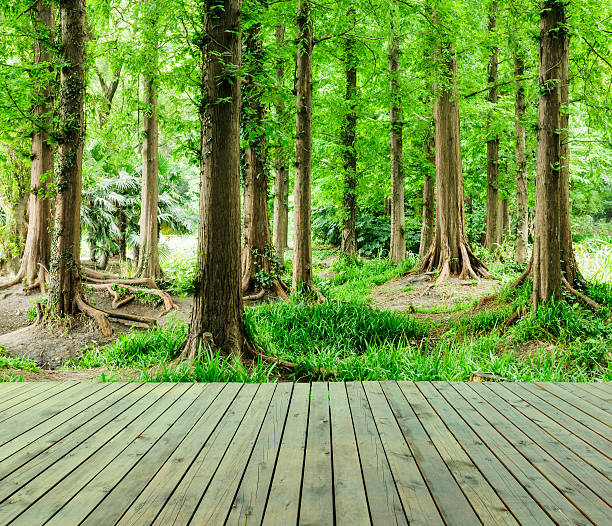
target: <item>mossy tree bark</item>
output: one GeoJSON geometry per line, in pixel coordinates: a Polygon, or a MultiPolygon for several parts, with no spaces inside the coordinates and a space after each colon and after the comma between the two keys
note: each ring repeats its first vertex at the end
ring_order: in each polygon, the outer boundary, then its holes
{"type": "Polygon", "coordinates": [[[449,43],[444,43],[438,48],[437,59],[440,68],[439,79],[435,87],[435,102],[434,106],[436,169],[436,224],[433,242],[421,265],[421,270],[427,272],[439,270],[438,282],[453,276],[457,276],[461,279],[477,279],[490,276],[487,268],[475,255],[467,240],[465,221],[459,119],[459,110],[457,94],[457,66],[456,57],[449,43]]]}
{"type": "Polygon", "coordinates": [[[84,134],[83,100],[84,94],[85,0],[64,0],[61,4],[62,36],[62,65],[60,80],[60,121],[58,159],[56,178],[56,208],[51,270],[51,301],[58,314],[64,316],[73,314],[77,309],[76,302],[81,290],[80,275],[80,238],[81,230],[80,219],[82,154],[84,134]]]}
{"type": "Polygon", "coordinates": [[[403,145],[403,130],[401,96],[401,91],[399,83],[399,58],[400,54],[399,43],[399,37],[392,26],[392,42],[388,52],[390,83],[391,104],[390,115],[390,149],[391,171],[391,225],[390,256],[391,262],[398,263],[405,260],[406,255],[404,196],[404,182],[402,149],[403,145]]]}
{"type": "MultiPolygon", "coordinates": [[[[345,96],[346,110],[342,130],[342,134],[344,170],[343,222],[341,245],[341,250],[344,255],[355,255],[357,251],[357,235],[356,231],[357,209],[357,166],[356,135],[357,115],[356,108],[357,86],[357,68],[356,41],[354,37],[346,36],[344,54],[346,86],[345,96]]],[[[346,17],[355,25],[356,16],[355,7],[350,7],[346,17]]]]}
{"type": "Polygon", "coordinates": [[[525,83],[523,79],[525,68],[522,56],[518,52],[514,57],[514,75],[516,87],[515,104],[515,147],[516,169],[516,238],[514,250],[514,258],[515,262],[522,264],[527,256],[528,232],[528,187],[526,153],[526,129],[525,124],[526,98],[525,83]]]}
{"type": "Polygon", "coordinates": [[[182,357],[195,358],[202,344],[208,343],[225,353],[237,356],[243,348],[244,334],[242,318],[240,215],[240,84],[239,71],[241,63],[241,0],[212,0],[205,3],[204,32],[201,38],[202,46],[202,109],[200,216],[198,232],[198,276],[189,332],[182,357]]]}

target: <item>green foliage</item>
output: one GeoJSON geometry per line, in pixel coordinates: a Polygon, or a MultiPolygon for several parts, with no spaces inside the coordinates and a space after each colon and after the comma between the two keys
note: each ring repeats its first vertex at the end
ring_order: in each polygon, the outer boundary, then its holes
{"type": "MultiPolygon", "coordinates": [[[[37,363],[25,357],[11,357],[6,350],[0,347],[0,371],[3,369],[16,369],[25,372],[39,372],[40,369],[37,363]]],[[[0,381],[3,381],[1,377],[0,381]]]]}

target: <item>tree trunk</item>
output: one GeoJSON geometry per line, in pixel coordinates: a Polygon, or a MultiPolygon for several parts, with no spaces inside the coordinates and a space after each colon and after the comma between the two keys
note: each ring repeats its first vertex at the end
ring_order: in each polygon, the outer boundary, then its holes
{"type": "Polygon", "coordinates": [[[239,70],[241,63],[241,0],[215,0],[206,4],[204,34],[202,38],[202,110],[200,217],[198,233],[198,266],[199,270],[189,333],[183,356],[195,358],[202,344],[208,343],[228,354],[238,355],[242,350],[244,339],[242,316],[241,276],[240,207],[240,86],[239,70]]]}
{"type": "Polygon", "coordinates": [[[428,163],[427,169],[424,175],[423,198],[422,209],[422,226],[419,251],[419,258],[424,258],[430,248],[434,235],[434,217],[435,195],[435,181],[430,169],[429,162],[433,168],[435,165],[435,140],[433,135],[428,135],[424,147],[425,157],[428,163]]]}
{"type": "Polygon", "coordinates": [[[399,83],[399,37],[392,26],[392,43],[388,51],[389,66],[391,103],[390,118],[390,149],[391,171],[391,226],[390,257],[392,262],[397,263],[405,260],[406,256],[405,223],[403,162],[402,158],[403,130],[401,99],[401,91],[399,83]]]}
{"type": "Polygon", "coordinates": [[[562,128],[561,116],[562,90],[560,81],[563,75],[563,63],[567,34],[564,4],[556,0],[546,0],[542,5],[540,24],[539,78],[540,82],[540,94],[538,108],[538,136],[535,233],[532,263],[533,281],[533,293],[532,300],[535,305],[561,295],[560,214],[562,183],[561,136],[558,131],[562,128]]]}
{"type": "Polygon", "coordinates": [[[498,201],[497,220],[497,230],[496,235],[498,245],[503,245],[508,238],[509,232],[509,205],[507,197],[503,197],[498,201]]]}
{"type": "Polygon", "coordinates": [[[80,221],[82,153],[84,134],[83,100],[84,94],[85,0],[64,0],[61,5],[62,33],[62,64],[60,80],[60,132],[56,186],[55,236],[52,254],[51,276],[51,301],[58,315],[63,316],[73,314],[76,309],[75,300],[80,291],[80,221]]]}
{"type": "MultiPolygon", "coordinates": [[[[488,83],[490,87],[487,99],[490,105],[488,113],[487,128],[487,193],[486,226],[485,247],[493,250],[502,240],[496,235],[499,231],[497,214],[499,205],[498,185],[499,173],[499,136],[495,134],[491,136],[491,123],[494,113],[493,107],[498,101],[498,90],[496,85],[498,74],[498,48],[493,45],[488,67],[488,83]]],[[[490,36],[493,36],[496,27],[497,1],[493,0],[490,7],[488,28],[490,36]]]]}
{"type": "Polygon", "coordinates": [[[312,270],[311,209],[312,143],[312,73],[313,27],[311,8],[311,0],[299,0],[297,18],[297,62],[296,95],[296,157],[294,191],[294,210],[295,218],[294,223],[293,286],[294,291],[310,288],[314,289],[312,270]]]}
{"type": "MultiPolygon", "coordinates": [[[[153,35],[150,50],[150,59],[145,72],[145,91],[146,109],[143,116],[144,136],[142,151],[142,177],[140,229],[140,248],[138,264],[138,275],[142,277],[156,279],[160,278],[162,273],[159,261],[158,242],[159,164],[158,150],[157,85],[157,37],[153,35]]],[[[151,25],[151,33],[155,35],[156,27],[155,20],[151,25]]]]}
{"type": "MultiPolygon", "coordinates": [[[[275,150],[274,171],[275,169],[274,188],[273,246],[280,262],[281,268],[285,266],[284,259],[284,255],[288,245],[288,207],[289,175],[287,155],[283,145],[278,145],[275,150]]],[[[280,92],[283,86],[285,73],[283,60],[279,60],[277,66],[277,86],[280,92]]],[[[278,96],[276,104],[276,112],[278,116],[280,127],[284,119],[285,107],[282,97],[278,96]]],[[[278,26],[276,29],[276,42],[279,47],[284,46],[284,26],[278,26]]]]}
{"type": "Polygon", "coordinates": [[[118,219],[119,235],[119,249],[120,261],[123,263],[127,261],[127,217],[125,211],[123,207],[118,208],[119,215],[118,219]]]}
{"type": "MultiPolygon", "coordinates": [[[[342,230],[341,251],[346,255],[355,255],[357,251],[356,221],[357,217],[357,164],[356,141],[356,128],[357,116],[356,111],[357,75],[356,40],[352,37],[346,37],[345,42],[345,64],[346,86],[345,98],[347,105],[345,120],[342,130],[342,135],[344,167],[343,226],[342,230]]],[[[349,10],[347,18],[355,24],[355,10],[353,6],[349,10]]]]}
{"type": "Polygon", "coordinates": [[[270,243],[270,232],[268,210],[268,180],[265,168],[266,154],[266,140],[264,129],[265,108],[263,102],[263,89],[257,84],[263,73],[263,45],[260,23],[253,23],[245,33],[245,47],[249,63],[247,67],[248,73],[245,77],[245,94],[244,98],[247,109],[243,114],[244,118],[242,125],[248,140],[248,146],[246,152],[244,207],[244,236],[245,240],[242,256],[242,289],[243,293],[257,289],[256,274],[260,271],[270,274],[271,268],[269,253],[270,243]]]}
{"type": "Polygon", "coordinates": [[[516,228],[516,237],[514,255],[515,262],[521,264],[525,261],[527,254],[529,220],[528,201],[528,188],[526,154],[526,129],[524,121],[526,108],[525,81],[521,79],[524,75],[524,63],[522,57],[517,53],[514,57],[514,73],[516,85],[515,114],[515,146],[516,168],[516,209],[517,213],[516,228]]]}
{"type": "Polygon", "coordinates": [[[474,254],[467,240],[465,224],[458,102],[457,91],[457,64],[455,55],[450,45],[446,43],[441,46],[436,56],[441,70],[442,82],[435,86],[434,120],[435,124],[436,182],[436,225],[434,237],[431,247],[421,264],[422,271],[429,272],[439,269],[438,281],[442,281],[453,275],[457,275],[461,279],[476,279],[490,275],[486,267],[474,254]]]}

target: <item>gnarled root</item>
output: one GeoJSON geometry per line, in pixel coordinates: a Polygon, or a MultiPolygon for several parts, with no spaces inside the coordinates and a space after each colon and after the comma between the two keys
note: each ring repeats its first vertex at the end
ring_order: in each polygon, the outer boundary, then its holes
{"type": "Polygon", "coordinates": [[[110,338],[113,334],[112,328],[108,320],[108,314],[101,310],[93,307],[87,303],[85,301],[80,293],[78,293],[75,298],[75,303],[79,310],[96,320],[102,333],[106,338],[110,338]]]}
{"type": "Polygon", "coordinates": [[[13,279],[8,282],[1,284],[0,285],[0,290],[5,290],[14,286],[22,282],[23,279],[25,274],[25,271],[22,267],[17,274],[13,279]]]}
{"type": "Polygon", "coordinates": [[[562,283],[570,293],[578,298],[578,300],[585,304],[594,310],[598,310],[602,308],[599,304],[587,296],[572,287],[565,277],[562,276],[562,283]]]}
{"type": "Polygon", "coordinates": [[[135,299],[135,296],[131,295],[121,300],[118,294],[112,287],[113,284],[117,284],[131,292],[138,293],[144,293],[156,295],[163,299],[165,310],[162,314],[162,316],[174,309],[178,309],[177,305],[174,302],[169,294],[157,288],[142,288],[134,287],[123,282],[125,280],[121,280],[111,283],[100,283],[88,284],[94,290],[106,290],[113,298],[112,308],[115,309],[125,305],[135,299]]]}
{"type": "Polygon", "coordinates": [[[435,283],[440,283],[455,275],[461,280],[472,279],[479,280],[482,278],[493,278],[485,264],[477,258],[470,246],[466,241],[461,242],[459,246],[461,257],[453,260],[448,247],[444,248],[434,241],[428,252],[423,259],[420,269],[422,273],[429,273],[439,269],[440,273],[435,283]]]}
{"type": "Polygon", "coordinates": [[[252,295],[244,296],[243,297],[243,301],[257,301],[261,299],[265,296],[266,290],[262,288],[258,293],[252,295]]]}

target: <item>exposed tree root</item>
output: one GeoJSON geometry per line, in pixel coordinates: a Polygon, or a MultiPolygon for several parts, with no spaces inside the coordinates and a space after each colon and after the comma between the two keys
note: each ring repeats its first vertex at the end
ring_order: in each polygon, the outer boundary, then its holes
{"type": "Polygon", "coordinates": [[[113,334],[112,328],[108,319],[108,314],[102,310],[93,307],[87,303],[85,301],[80,293],[78,293],[75,298],[75,303],[79,310],[96,320],[102,333],[106,338],[110,338],[113,334]]]}
{"type": "Polygon", "coordinates": [[[94,290],[106,290],[113,298],[112,308],[115,309],[125,305],[129,303],[135,299],[135,295],[131,295],[123,299],[120,298],[118,293],[112,287],[113,284],[117,284],[131,292],[151,294],[158,296],[163,300],[165,309],[161,316],[165,315],[170,311],[178,308],[168,293],[158,289],[139,288],[121,283],[113,282],[115,283],[103,284],[90,284],[89,286],[94,290]]]}
{"type": "Polygon", "coordinates": [[[462,280],[472,279],[479,280],[483,278],[493,278],[488,269],[477,257],[473,252],[469,244],[464,241],[459,244],[460,258],[452,259],[449,246],[442,246],[434,240],[430,249],[423,259],[420,269],[422,273],[430,273],[438,269],[440,273],[435,283],[440,283],[446,280],[452,276],[457,276],[462,280]]]}
{"type": "Polygon", "coordinates": [[[8,282],[1,284],[0,285],[0,290],[5,290],[14,286],[22,282],[23,279],[25,275],[25,271],[22,267],[13,279],[8,282]]]}
{"type": "Polygon", "coordinates": [[[594,310],[598,310],[602,308],[599,304],[587,296],[572,287],[565,277],[562,276],[562,283],[570,293],[578,298],[582,302],[594,310]]]}
{"type": "Polygon", "coordinates": [[[261,299],[265,296],[267,290],[262,288],[259,292],[253,295],[245,296],[243,296],[243,301],[257,301],[261,299]]]}

